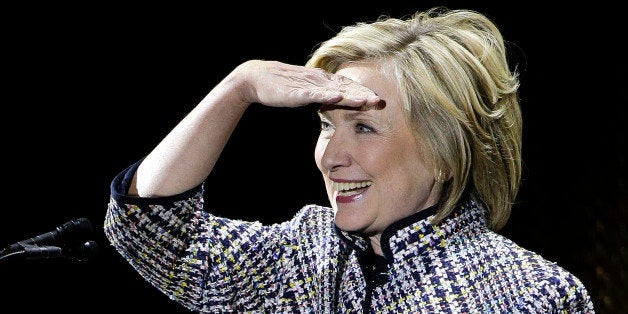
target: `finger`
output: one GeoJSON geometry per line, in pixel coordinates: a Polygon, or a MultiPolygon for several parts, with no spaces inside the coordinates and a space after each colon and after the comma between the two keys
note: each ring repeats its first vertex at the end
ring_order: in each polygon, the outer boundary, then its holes
{"type": "Polygon", "coordinates": [[[343,106],[358,108],[370,109],[377,108],[380,104],[381,101],[380,97],[369,91],[368,93],[361,95],[352,94],[348,95],[343,93],[343,98],[335,104],[343,106]]]}
{"type": "Polygon", "coordinates": [[[385,108],[387,103],[383,100],[381,100],[375,104],[371,105],[363,105],[359,107],[343,105],[339,103],[322,103],[320,109],[321,112],[338,109],[351,110],[359,111],[376,110],[381,110],[385,108]]]}
{"type": "Polygon", "coordinates": [[[353,80],[347,77],[327,72],[321,69],[307,69],[304,75],[292,77],[291,81],[296,87],[301,86],[301,89],[309,92],[315,102],[325,103],[358,108],[364,106],[371,108],[377,105],[381,99],[375,92],[353,80]]]}
{"type": "Polygon", "coordinates": [[[334,83],[339,84],[334,87],[343,93],[343,99],[340,103],[347,106],[360,107],[365,106],[370,108],[377,105],[381,99],[379,97],[375,92],[364,86],[344,76],[336,75],[333,78],[334,83]]]}
{"type": "Polygon", "coordinates": [[[366,104],[360,107],[361,112],[362,111],[375,110],[381,110],[385,108],[386,107],[386,103],[385,100],[381,99],[378,101],[379,102],[366,104]]]}

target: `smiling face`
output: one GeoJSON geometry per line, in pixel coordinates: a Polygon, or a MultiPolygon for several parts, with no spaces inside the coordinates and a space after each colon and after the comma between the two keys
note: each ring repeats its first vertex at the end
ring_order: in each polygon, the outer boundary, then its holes
{"type": "Polygon", "coordinates": [[[429,161],[429,154],[423,151],[415,134],[410,126],[405,110],[400,103],[400,99],[395,82],[381,73],[375,65],[368,63],[348,65],[336,72],[362,84],[377,93],[387,103],[383,109],[359,110],[344,107],[322,106],[320,110],[321,124],[321,132],[316,146],[315,155],[316,163],[323,176],[331,206],[336,210],[335,222],[341,230],[360,232],[378,241],[383,230],[393,222],[417,212],[434,204],[438,201],[441,186],[435,183],[433,167],[429,161]]]}

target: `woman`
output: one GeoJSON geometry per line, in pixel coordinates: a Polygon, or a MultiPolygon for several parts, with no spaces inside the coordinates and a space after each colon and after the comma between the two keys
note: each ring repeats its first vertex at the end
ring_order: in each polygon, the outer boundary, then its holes
{"type": "Polygon", "coordinates": [[[208,94],[145,158],[120,173],[112,182],[112,194],[104,229],[112,244],[147,281],[190,310],[202,312],[413,312],[594,312],[591,300],[580,280],[566,270],[496,233],[505,223],[519,186],[521,167],[521,119],[517,91],[519,85],[517,73],[509,70],[502,35],[493,23],[478,12],[435,8],[403,20],[391,18],[349,26],[319,47],[304,67],[273,61],[252,60],[239,65],[208,94]],[[203,184],[246,108],[254,103],[277,107],[320,106],[321,131],[315,150],[315,161],[323,176],[331,206],[304,205],[290,221],[271,225],[216,217],[203,207],[203,184]]]}

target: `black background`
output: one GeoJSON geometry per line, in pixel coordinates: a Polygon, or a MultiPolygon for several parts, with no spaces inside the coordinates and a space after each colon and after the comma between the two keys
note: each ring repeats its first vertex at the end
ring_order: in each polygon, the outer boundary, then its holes
{"type": "MultiPolygon", "coordinates": [[[[627,139],[625,22],[618,9],[601,1],[563,6],[521,1],[499,5],[451,1],[355,2],[248,3],[236,2],[190,7],[168,3],[129,6],[109,3],[70,6],[25,4],[19,7],[5,7],[2,12],[3,142],[3,208],[0,220],[0,245],[4,246],[46,232],[73,218],[88,217],[94,226],[93,239],[100,245],[100,254],[85,263],[62,259],[42,260],[13,260],[0,262],[1,313],[83,312],[186,312],[143,280],[109,245],[102,231],[111,178],[147,153],[224,75],[247,59],[272,59],[303,65],[315,45],[333,36],[343,25],[375,20],[381,13],[399,17],[435,5],[475,9],[494,19],[508,42],[513,62],[522,74],[521,103],[524,116],[524,172],[520,193],[507,226],[499,232],[575,273],[588,288],[599,314],[626,312],[627,229],[626,147],[627,139]]],[[[272,223],[285,220],[306,203],[328,204],[321,178],[314,164],[313,151],[318,126],[312,108],[274,109],[253,106],[244,116],[206,185],[216,196],[206,200],[207,208],[224,216],[272,223]]]]}

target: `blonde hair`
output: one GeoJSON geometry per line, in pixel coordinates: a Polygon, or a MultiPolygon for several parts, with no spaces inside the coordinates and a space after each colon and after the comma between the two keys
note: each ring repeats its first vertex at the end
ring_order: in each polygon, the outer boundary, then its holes
{"type": "Polygon", "coordinates": [[[418,136],[431,153],[436,181],[444,182],[438,213],[434,217],[436,224],[451,213],[466,194],[483,203],[488,209],[488,223],[495,230],[501,229],[508,219],[521,180],[521,149],[522,121],[517,91],[519,86],[518,73],[509,69],[503,37],[495,24],[486,16],[472,10],[453,10],[438,7],[422,12],[417,12],[404,20],[383,16],[373,23],[361,22],[344,28],[334,37],[322,43],[313,53],[305,66],[316,67],[334,73],[344,64],[363,61],[374,62],[382,67],[383,73],[396,79],[400,94],[405,97],[402,101],[418,136]]]}

